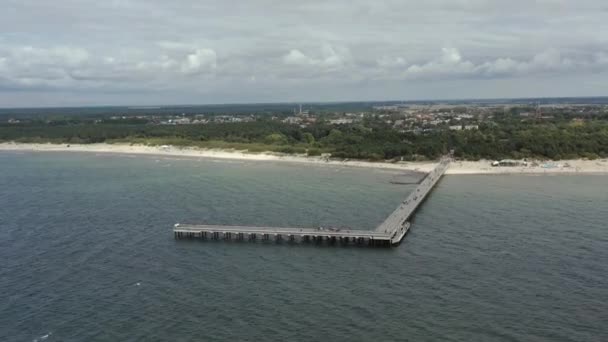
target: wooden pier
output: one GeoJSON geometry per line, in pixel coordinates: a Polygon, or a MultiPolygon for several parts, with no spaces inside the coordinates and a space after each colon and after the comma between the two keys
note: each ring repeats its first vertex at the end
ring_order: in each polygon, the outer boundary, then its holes
{"type": "Polygon", "coordinates": [[[432,190],[449,166],[450,158],[444,156],[439,163],[419,184],[399,206],[374,230],[356,230],[340,228],[300,228],[278,227],[235,226],[207,225],[175,224],[173,230],[176,239],[187,238],[196,238],[214,240],[253,241],[300,242],[307,242],[336,244],[345,245],[350,244],[372,246],[391,246],[398,245],[407,233],[410,227],[409,219],[432,190]]]}

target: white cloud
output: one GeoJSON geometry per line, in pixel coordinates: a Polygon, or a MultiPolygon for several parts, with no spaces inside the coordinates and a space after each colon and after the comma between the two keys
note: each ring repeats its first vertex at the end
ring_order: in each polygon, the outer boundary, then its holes
{"type": "Polygon", "coordinates": [[[457,64],[461,62],[462,58],[459,51],[457,49],[453,48],[443,48],[442,51],[442,56],[441,58],[442,64],[446,64],[448,65],[453,64],[457,64]]]}
{"type": "Polygon", "coordinates": [[[193,53],[189,54],[184,61],[181,66],[181,72],[188,74],[194,74],[202,72],[209,71],[216,69],[217,65],[217,56],[214,50],[208,49],[198,49],[193,53]]]}
{"type": "Polygon", "coordinates": [[[473,63],[469,61],[463,61],[459,51],[454,48],[443,48],[441,56],[437,59],[428,62],[423,64],[413,64],[406,69],[404,76],[407,78],[434,78],[450,76],[466,75],[472,73],[475,67],[473,63]]]}
{"type": "Polygon", "coordinates": [[[30,46],[18,47],[0,48],[0,77],[5,85],[28,88],[44,86],[50,88],[89,87],[103,87],[107,86],[122,87],[136,87],[138,82],[144,82],[148,84],[181,76],[190,77],[213,72],[217,66],[217,56],[213,49],[201,48],[175,56],[161,54],[157,59],[129,58],[120,58],[112,56],[97,57],[94,53],[81,48],[76,48],[68,46],[60,46],[45,48],[39,48],[30,46]]]}
{"type": "Polygon", "coordinates": [[[517,72],[520,67],[520,63],[510,58],[499,58],[493,61],[483,62],[478,68],[484,71],[486,75],[507,75],[512,74],[517,72]]]}
{"type": "Polygon", "coordinates": [[[284,63],[290,65],[296,65],[300,66],[305,65],[311,65],[315,64],[315,61],[311,58],[307,56],[300,51],[296,49],[292,49],[289,53],[284,56],[283,59],[284,63]]]}
{"type": "Polygon", "coordinates": [[[137,69],[144,72],[158,72],[191,75],[195,75],[207,72],[211,72],[217,68],[217,56],[214,50],[205,48],[201,48],[193,51],[184,56],[172,57],[165,55],[160,56],[157,60],[147,61],[143,61],[136,64],[137,69]]]}
{"type": "Polygon", "coordinates": [[[577,70],[584,71],[594,67],[596,63],[591,60],[583,59],[576,61],[572,59],[564,57],[557,49],[550,49],[534,55],[530,60],[516,60],[509,58],[500,58],[496,60],[482,64],[476,67],[476,71],[481,74],[488,76],[499,76],[503,75],[514,76],[519,76],[532,74],[549,73],[553,72],[558,73],[562,73],[577,70]]]}
{"type": "Polygon", "coordinates": [[[603,61],[601,57],[591,58],[582,57],[578,59],[564,57],[557,49],[550,49],[536,54],[528,59],[517,59],[510,57],[505,57],[474,63],[463,58],[459,50],[454,48],[443,48],[441,56],[425,63],[411,65],[400,75],[405,79],[431,79],[454,78],[479,78],[514,77],[534,75],[540,75],[546,73],[565,73],[573,71],[585,72],[601,66],[603,61]]]}
{"type": "Polygon", "coordinates": [[[179,41],[159,41],[155,43],[159,47],[164,50],[165,50],[186,51],[184,52],[192,51],[193,47],[193,44],[181,42],[179,41]]]}
{"type": "Polygon", "coordinates": [[[157,60],[147,61],[141,61],[135,64],[135,68],[140,71],[145,72],[163,72],[178,68],[179,63],[175,60],[166,55],[161,55],[157,60]]]}
{"type": "Polygon", "coordinates": [[[48,48],[41,48],[28,46],[9,49],[10,58],[19,61],[20,64],[33,66],[40,65],[55,65],[60,64],[69,67],[74,67],[80,65],[88,60],[90,58],[88,51],[82,48],[74,47],[67,47],[63,46],[48,48]]]}
{"type": "Polygon", "coordinates": [[[297,49],[293,49],[283,56],[282,60],[285,65],[299,67],[311,67],[318,71],[336,71],[346,66],[350,59],[348,50],[344,48],[337,49],[327,44],[322,46],[319,57],[312,57],[304,53],[297,49]]]}
{"type": "Polygon", "coordinates": [[[381,68],[394,68],[403,67],[407,65],[407,64],[406,60],[402,57],[392,57],[384,56],[382,57],[376,61],[377,66],[381,68]]]}

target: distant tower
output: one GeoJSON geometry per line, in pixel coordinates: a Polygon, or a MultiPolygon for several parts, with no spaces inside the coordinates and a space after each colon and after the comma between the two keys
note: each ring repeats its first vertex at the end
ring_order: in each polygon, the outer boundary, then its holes
{"type": "Polygon", "coordinates": [[[542,116],[542,112],[540,104],[540,102],[537,103],[536,112],[536,120],[541,120],[542,116]]]}
{"type": "Polygon", "coordinates": [[[300,104],[299,107],[299,115],[302,115],[302,104],[300,104]]]}

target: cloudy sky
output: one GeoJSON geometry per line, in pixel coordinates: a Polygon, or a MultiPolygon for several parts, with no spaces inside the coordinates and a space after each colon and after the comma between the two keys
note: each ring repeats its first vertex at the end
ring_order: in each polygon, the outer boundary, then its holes
{"type": "Polygon", "coordinates": [[[608,96],[608,0],[241,0],[0,0],[0,107],[23,106],[190,104],[246,102],[264,102],[486,98],[551,96],[608,96]]]}

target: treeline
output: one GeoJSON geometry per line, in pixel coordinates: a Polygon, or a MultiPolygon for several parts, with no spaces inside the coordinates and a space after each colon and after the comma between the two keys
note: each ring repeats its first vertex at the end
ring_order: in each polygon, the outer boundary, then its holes
{"type": "Polygon", "coordinates": [[[306,153],[313,156],[331,152],[332,157],[377,160],[401,159],[408,160],[435,159],[452,150],[456,157],[469,160],[515,158],[567,159],[576,158],[608,158],[608,120],[599,120],[543,122],[526,122],[506,116],[491,123],[481,123],[478,130],[438,130],[421,134],[410,132],[399,132],[381,120],[371,117],[358,124],[333,126],[323,122],[304,128],[275,121],[266,120],[244,123],[213,123],[202,125],[151,125],[135,121],[127,123],[101,123],[69,121],[53,125],[41,122],[32,122],[25,124],[0,124],[0,141],[71,143],[128,143],[246,149],[253,151],[275,151],[287,153],[306,153]]]}

